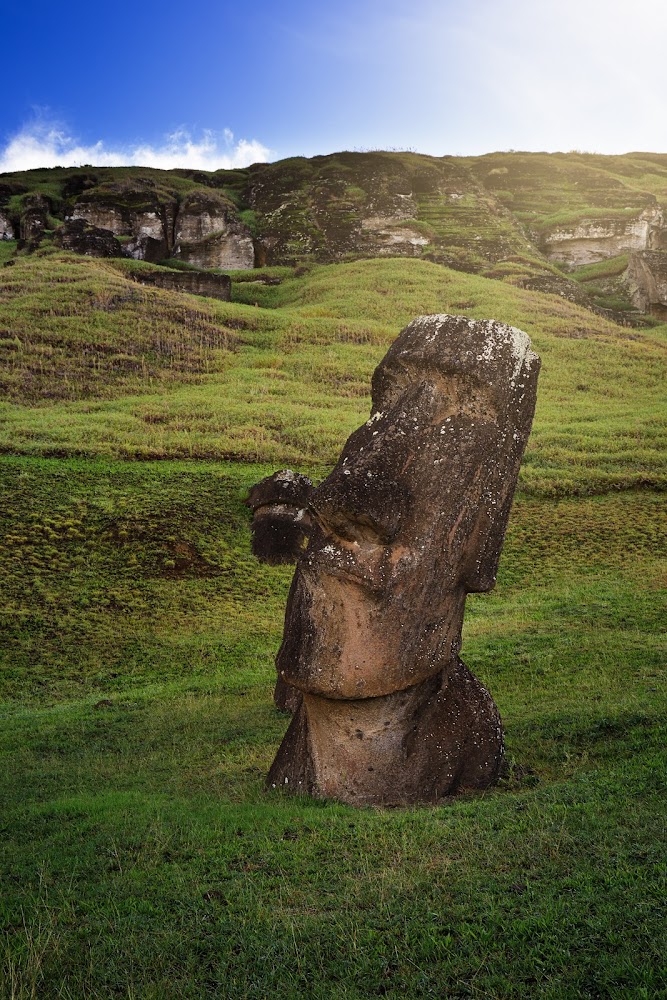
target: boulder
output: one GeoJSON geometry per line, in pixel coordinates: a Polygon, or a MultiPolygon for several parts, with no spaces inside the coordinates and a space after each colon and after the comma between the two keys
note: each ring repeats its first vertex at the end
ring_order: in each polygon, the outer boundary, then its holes
{"type": "Polygon", "coordinates": [[[0,210],[0,240],[14,240],[15,238],[14,230],[11,222],[8,216],[4,211],[0,210]]]}
{"type": "Polygon", "coordinates": [[[47,199],[40,195],[31,195],[26,199],[20,219],[19,238],[23,246],[34,244],[39,242],[48,226],[48,218],[50,207],[47,199]]]}
{"type": "Polygon", "coordinates": [[[132,278],[140,284],[149,285],[172,291],[183,292],[227,301],[231,300],[231,280],[228,275],[173,270],[159,269],[142,271],[132,274],[132,278]]]}
{"type": "Polygon", "coordinates": [[[154,237],[146,234],[142,234],[134,237],[123,245],[123,251],[124,255],[136,260],[144,260],[150,263],[156,263],[163,260],[169,256],[169,248],[166,239],[159,237],[154,237]]]}

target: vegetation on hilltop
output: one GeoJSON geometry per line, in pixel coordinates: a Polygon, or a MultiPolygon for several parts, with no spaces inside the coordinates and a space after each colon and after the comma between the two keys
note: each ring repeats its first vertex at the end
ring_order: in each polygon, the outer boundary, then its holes
{"type": "Polygon", "coordinates": [[[464,160],[481,183],[495,194],[504,205],[539,233],[554,224],[576,222],[583,218],[593,218],[597,215],[624,215],[654,206],[658,202],[667,203],[667,154],[648,154],[634,153],[616,156],[579,153],[530,153],[510,152],[489,154],[464,160]]]}
{"type": "Polygon", "coordinates": [[[631,309],[626,290],[619,285],[611,296],[593,285],[573,286],[570,271],[545,257],[544,240],[555,226],[572,226],[583,220],[630,221],[643,210],[667,205],[667,156],[640,153],[621,156],[599,156],[591,154],[497,153],[479,157],[434,157],[405,152],[339,153],[311,158],[297,157],[237,170],[209,172],[183,169],[168,171],[146,168],[53,168],[3,175],[0,179],[0,204],[18,233],[21,210],[35,196],[45,197],[55,225],[80,204],[114,205],[119,211],[174,212],[194,197],[195,191],[217,193],[234,206],[254,238],[258,264],[292,264],[312,258],[322,263],[389,254],[418,256],[462,270],[521,284],[548,277],[554,285],[550,290],[606,308],[631,309]],[[406,224],[415,239],[405,238],[400,252],[396,249],[406,224]]]}

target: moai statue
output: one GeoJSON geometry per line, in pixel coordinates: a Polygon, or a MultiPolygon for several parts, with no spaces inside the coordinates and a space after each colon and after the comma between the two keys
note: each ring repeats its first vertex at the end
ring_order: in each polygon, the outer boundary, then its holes
{"type": "Polygon", "coordinates": [[[466,593],[492,590],[521,460],[534,413],[539,362],[525,333],[501,323],[444,315],[419,316],[403,330],[373,374],[371,418],[350,436],[333,471],[318,487],[289,471],[278,472],[253,488],[248,502],[254,512],[254,552],[266,561],[297,561],[287,606],[283,641],[277,657],[276,703],[295,713],[268,775],[268,785],[358,805],[436,802],[461,790],[486,788],[497,779],[503,755],[501,719],[490,695],[459,658],[466,593]]]}

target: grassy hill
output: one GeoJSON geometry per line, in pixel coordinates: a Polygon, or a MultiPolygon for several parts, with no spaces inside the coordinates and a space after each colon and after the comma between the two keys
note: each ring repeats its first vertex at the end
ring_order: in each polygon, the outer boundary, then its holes
{"type": "Polygon", "coordinates": [[[197,203],[215,213],[223,203],[254,240],[258,265],[293,265],[301,261],[327,263],[380,256],[411,256],[526,287],[542,287],[576,301],[621,313],[632,310],[627,288],[617,279],[627,265],[626,250],[607,248],[615,261],[602,288],[574,264],[559,260],[549,242],[554,233],[598,223],[621,230],[649,214],[659,228],[653,245],[663,252],[667,247],[667,155],[644,153],[610,156],[588,154],[498,153],[477,157],[435,157],[407,152],[342,153],[310,158],[299,157],[237,170],[204,171],[90,167],[33,170],[0,175],[0,224],[5,217],[18,237],[24,213],[39,205],[47,237],[72,213],[101,208],[103,221],[110,208],[130,226],[130,216],[145,212],[162,221],[164,240],[173,251],[178,238],[173,223],[180,210],[197,203]]]}
{"type": "MultiPolygon", "coordinates": [[[[364,259],[235,271],[231,303],[144,287],[132,279],[149,263],[81,258],[46,246],[0,269],[0,504],[2,589],[0,927],[3,996],[15,998],[392,997],[655,997],[665,995],[665,664],[664,629],[665,325],[626,327],[562,298],[421,259],[364,259]],[[252,560],[244,495],[257,478],[286,465],[323,477],[349,432],[368,415],[370,373],[402,326],[417,314],[437,311],[501,319],[528,331],[543,360],[538,407],[494,593],[469,597],[462,657],[494,694],[507,728],[508,770],[497,790],[428,809],[360,810],[264,793],[262,781],[288,722],[271,705],[273,669],[291,571],[252,560]]],[[[624,187],[658,191],[662,160],[617,158],[624,187]]],[[[492,175],[524,205],[529,181],[519,172],[492,175]]],[[[503,169],[503,153],[465,165],[472,173],[503,169]]],[[[543,190],[540,219],[552,217],[553,198],[543,190]]],[[[582,156],[582,177],[603,170],[582,156]]]]}

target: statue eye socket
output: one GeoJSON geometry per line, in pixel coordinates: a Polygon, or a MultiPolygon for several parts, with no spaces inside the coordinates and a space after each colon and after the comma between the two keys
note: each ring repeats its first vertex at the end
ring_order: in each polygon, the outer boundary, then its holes
{"type": "Polygon", "coordinates": [[[497,406],[490,386],[473,373],[459,373],[452,371],[440,370],[435,366],[424,363],[418,365],[405,362],[398,364],[389,365],[384,369],[381,390],[375,402],[379,410],[389,409],[398,403],[409,410],[410,406],[419,406],[418,397],[429,393],[436,411],[431,418],[432,423],[441,422],[449,416],[464,415],[483,421],[497,420],[497,406]]]}
{"type": "Polygon", "coordinates": [[[384,525],[375,520],[371,515],[363,514],[350,514],[344,511],[328,512],[324,513],[311,508],[315,520],[326,533],[331,532],[346,541],[362,544],[387,545],[393,541],[396,532],[388,525],[384,525]]]}

